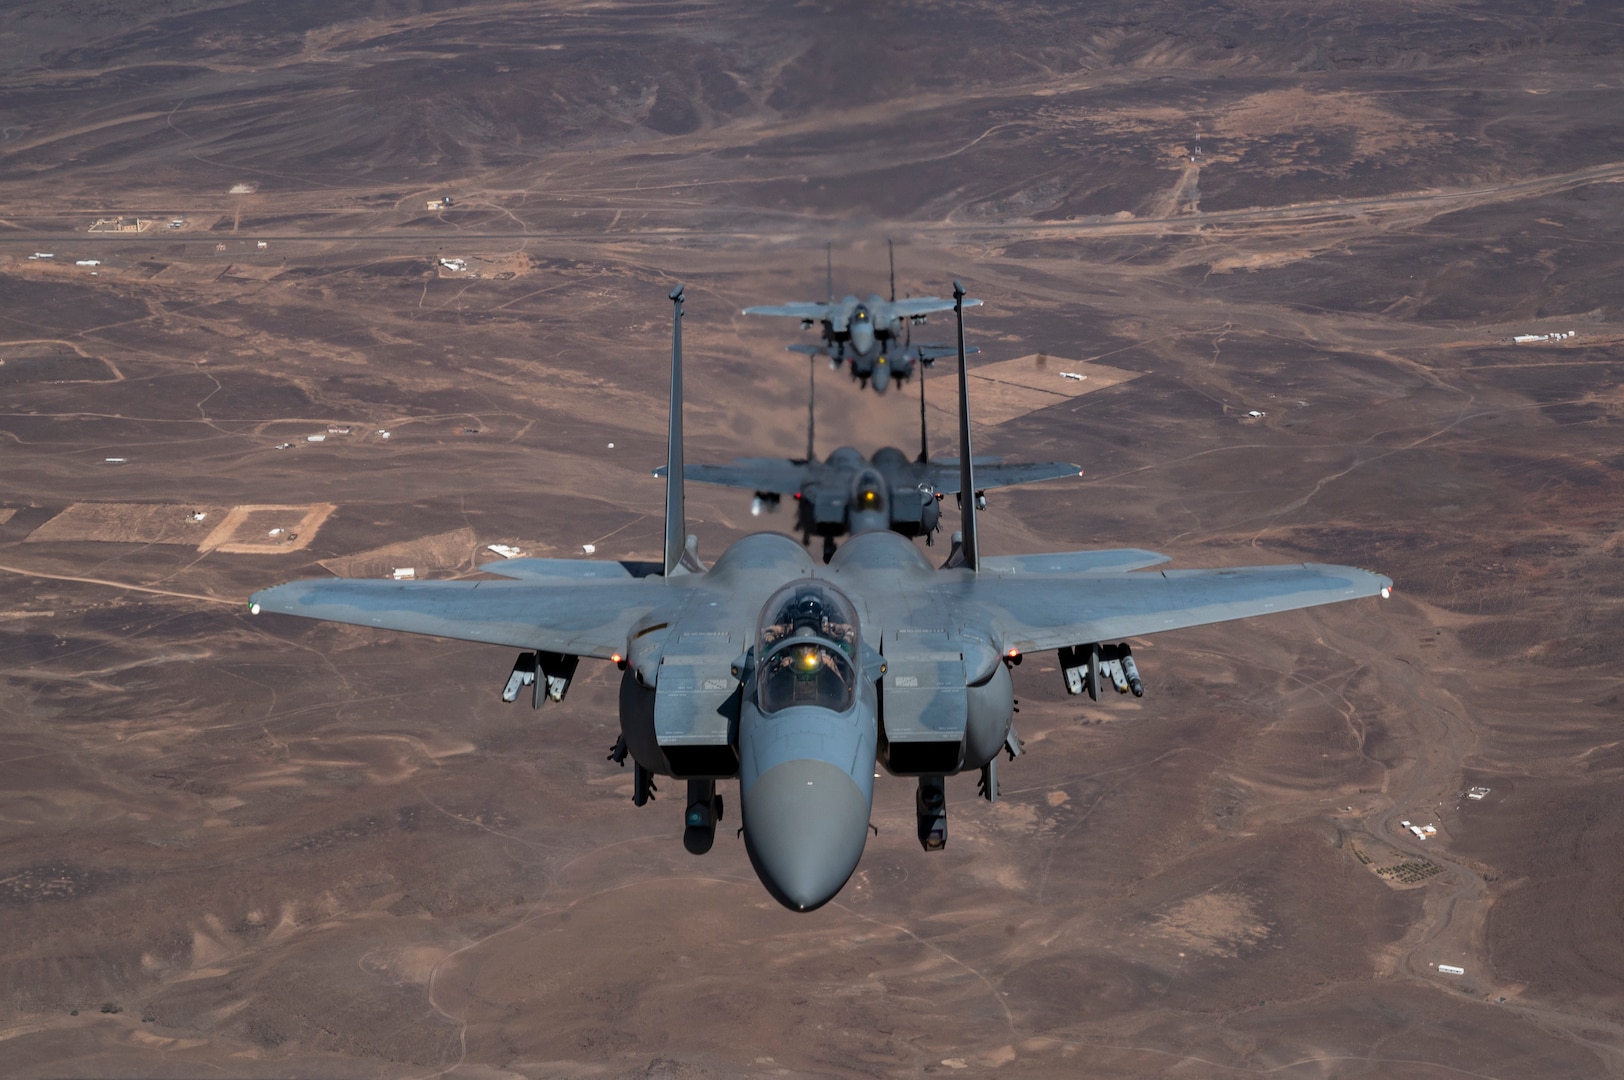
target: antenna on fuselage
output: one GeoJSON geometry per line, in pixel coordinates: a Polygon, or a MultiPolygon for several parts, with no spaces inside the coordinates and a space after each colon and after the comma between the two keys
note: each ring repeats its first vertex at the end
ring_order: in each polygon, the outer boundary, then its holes
{"type": "Polygon", "coordinates": [[[960,488],[959,495],[962,537],[954,565],[974,571],[978,561],[976,491],[974,476],[972,441],[969,415],[966,354],[963,315],[963,301],[966,294],[960,282],[954,280],[954,309],[957,323],[959,411],[960,488]]]}
{"type": "Polygon", "coordinates": [[[681,324],[683,316],[684,286],[680,284],[668,294],[673,303],[673,321],[665,507],[664,573],[667,577],[696,570],[695,560],[688,554],[684,502],[683,428],[683,399],[681,346],[681,324]]]}

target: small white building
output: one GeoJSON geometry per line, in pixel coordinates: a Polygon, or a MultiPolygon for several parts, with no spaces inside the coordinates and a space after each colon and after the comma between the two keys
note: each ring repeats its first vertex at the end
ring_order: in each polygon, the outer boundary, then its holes
{"type": "Polygon", "coordinates": [[[409,567],[398,567],[393,569],[391,576],[393,580],[415,580],[415,568],[409,567]]]}

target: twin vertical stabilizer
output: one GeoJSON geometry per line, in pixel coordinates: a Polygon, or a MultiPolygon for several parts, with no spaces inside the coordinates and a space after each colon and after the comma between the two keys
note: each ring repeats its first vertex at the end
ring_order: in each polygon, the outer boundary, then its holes
{"type": "Polygon", "coordinates": [[[673,325],[665,506],[664,573],[668,577],[676,574],[696,572],[702,569],[696,558],[688,549],[684,501],[683,420],[683,396],[681,347],[681,326],[683,314],[684,286],[679,284],[669,295],[673,303],[673,325]]]}
{"type": "Polygon", "coordinates": [[[966,354],[963,314],[963,302],[966,294],[961,284],[954,280],[954,308],[957,324],[959,405],[959,427],[961,539],[952,564],[970,570],[977,570],[978,556],[976,504],[979,497],[974,480],[974,463],[969,415],[966,354]]]}

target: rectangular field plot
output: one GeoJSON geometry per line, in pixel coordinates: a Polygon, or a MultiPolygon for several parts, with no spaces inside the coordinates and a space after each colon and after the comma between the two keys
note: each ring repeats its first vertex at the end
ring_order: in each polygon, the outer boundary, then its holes
{"type": "Polygon", "coordinates": [[[31,543],[95,541],[113,543],[199,545],[226,516],[226,507],[189,504],[76,503],[42,525],[25,539],[31,543]]]}
{"type": "MultiPolygon", "coordinates": [[[[997,425],[1093,391],[1110,387],[1137,377],[1139,373],[1088,362],[1035,354],[1011,360],[972,368],[968,377],[971,419],[978,425],[997,425]]],[[[926,401],[937,411],[956,418],[958,411],[957,373],[950,369],[930,376],[926,388],[926,401]]]]}
{"type": "Polygon", "coordinates": [[[319,503],[300,505],[245,505],[232,508],[214,530],[199,543],[199,551],[250,554],[276,554],[302,549],[312,541],[320,527],[336,508],[333,504],[319,503]]]}
{"type": "Polygon", "coordinates": [[[412,568],[416,577],[440,574],[470,566],[479,555],[485,555],[485,561],[501,561],[478,546],[476,533],[471,527],[397,543],[351,555],[322,561],[321,565],[339,577],[388,578],[399,568],[412,568]]]}

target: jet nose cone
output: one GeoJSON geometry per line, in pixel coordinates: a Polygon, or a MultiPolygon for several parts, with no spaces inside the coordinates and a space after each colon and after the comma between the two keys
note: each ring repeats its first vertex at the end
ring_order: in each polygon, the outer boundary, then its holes
{"type": "Polygon", "coordinates": [[[842,769],[819,760],[794,760],[777,765],[758,778],[743,802],[745,846],[760,880],[778,901],[794,911],[812,911],[839,893],[859,862],[867,837],[870,801],[842,769]]]}
{"type": "Polygon", "coordinates": [[[861,320],[854,319],[851,323],[849,329],[851,343],[854,349],[861,354],[868,354],[874,344],[875,338],[874,329],[871,322],[865,319],[861,320]]]}

